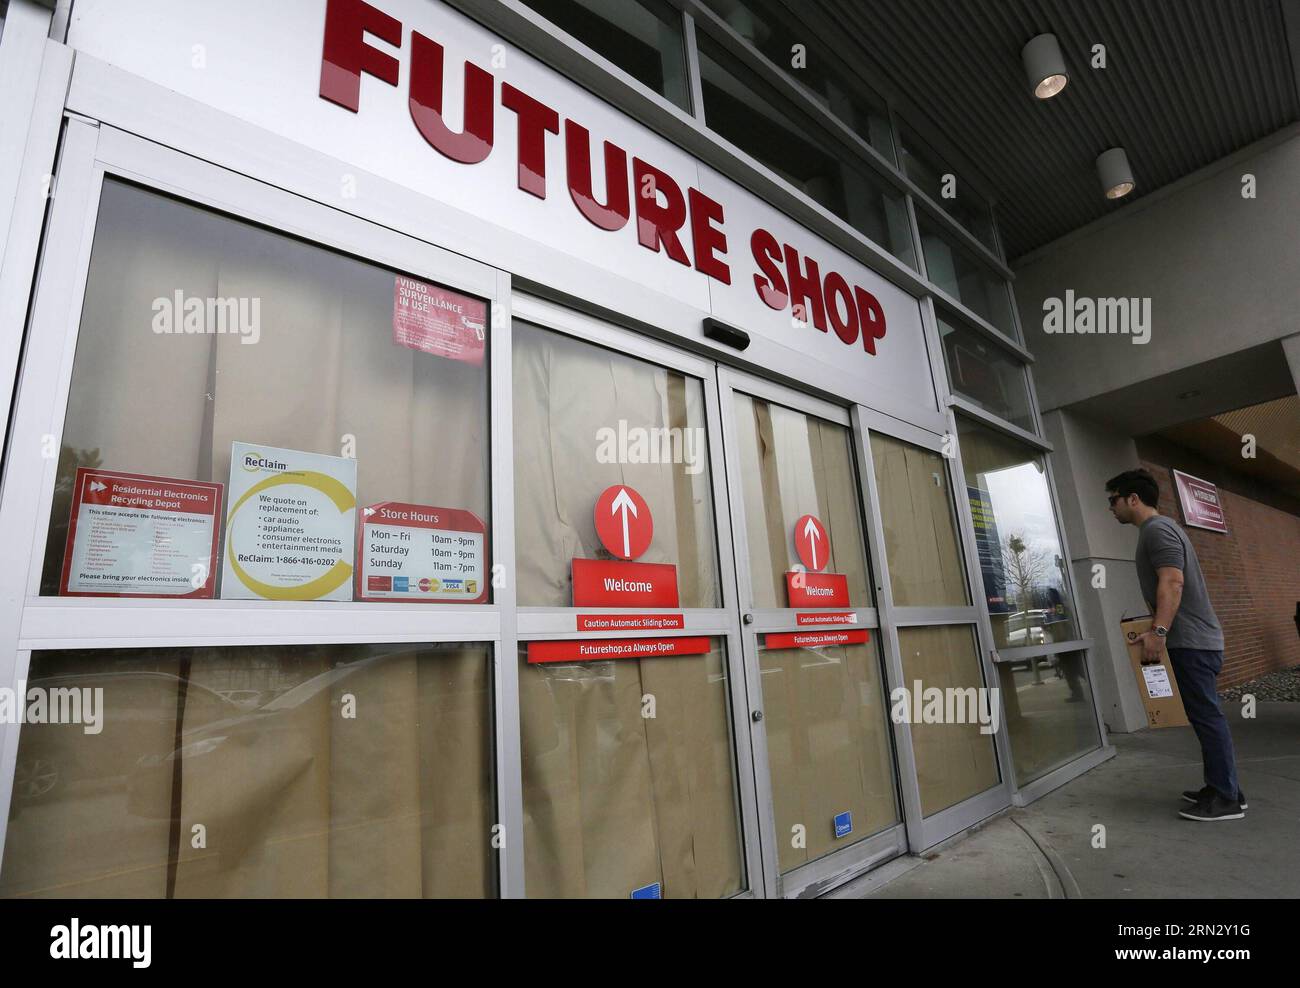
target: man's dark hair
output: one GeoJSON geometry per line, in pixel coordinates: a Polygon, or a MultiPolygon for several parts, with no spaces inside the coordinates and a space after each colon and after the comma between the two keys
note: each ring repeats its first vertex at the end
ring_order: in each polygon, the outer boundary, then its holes
{"type": "Polygon", "coordinates": [[[1150,472],[1141,468],[1122,472],[1106,482],[1106,489],[1126,497],[1135,493],[1145,505],[1153,508],[1158,507],[1159,487],[1157,482],[1150,472]]]}

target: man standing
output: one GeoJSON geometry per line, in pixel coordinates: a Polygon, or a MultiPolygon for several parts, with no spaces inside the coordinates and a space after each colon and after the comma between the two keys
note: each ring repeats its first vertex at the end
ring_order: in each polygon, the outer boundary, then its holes
{"type": "Polygon", "coordinates": [[[1158,663],[1162,641],[1166,646],[1185,709],[1202,748],[1205,787],[1183,792],[1183,799],[1194,805],[1179,812],[1182,818],[1205,822],[1243,818],[1247,803],[1239,788],[1229,726],[1219,704],[1216,681],[1223,664],[1224,637],[1211,603],[1195,550],[1182,527],[1157,511],[1159,488],[1153,476],[1144,469],[1123,472],[1105,483],[1111,512],[1120,523],[1139,527],[1136,565],[1141,591],[1153,614],[1153,628],[1142,636],[1143,664],[1158,663]]]}

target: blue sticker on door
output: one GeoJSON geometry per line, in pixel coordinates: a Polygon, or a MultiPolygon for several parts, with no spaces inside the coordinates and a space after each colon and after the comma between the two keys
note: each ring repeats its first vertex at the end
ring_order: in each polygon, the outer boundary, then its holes
{"type": "Polygon", "coordinates": [[[835,838],[841,838],[850,834],[853,828],[852,824],[851,813],[847,811],[839,814],[834,817],[834,828],[835,838]]]}

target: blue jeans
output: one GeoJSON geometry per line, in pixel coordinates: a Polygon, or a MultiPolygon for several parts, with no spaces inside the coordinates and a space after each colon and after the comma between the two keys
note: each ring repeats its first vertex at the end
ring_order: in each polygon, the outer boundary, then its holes
{"type": "Polygon", "coordinates": [[[1204,769],[1204,781],[1228,801],[1236,803],[1239,790],[1233,745],[1227,720],[1220,707],[1216,685],[1217,677],[1223,666],[1223,652],[1171,647],[1168,652],[1186,713],[1201,745],[1204,769]]]}

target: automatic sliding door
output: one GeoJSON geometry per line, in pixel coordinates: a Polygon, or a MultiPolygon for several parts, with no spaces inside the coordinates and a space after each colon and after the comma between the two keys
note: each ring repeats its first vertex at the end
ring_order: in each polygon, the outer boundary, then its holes
{"type": "Polygon", "coordinates": [[[746,644],[759,685],[752,693],[760,794],[770,802],[767,862],[771,887],[779,894],[798,895],[901,849],[896,831],[900,818],[872,583],[865,546],[861,494],[852,433],[845,411],[721,370],[722,389],[746,644]]]}

